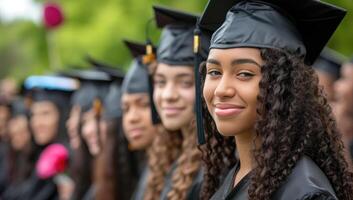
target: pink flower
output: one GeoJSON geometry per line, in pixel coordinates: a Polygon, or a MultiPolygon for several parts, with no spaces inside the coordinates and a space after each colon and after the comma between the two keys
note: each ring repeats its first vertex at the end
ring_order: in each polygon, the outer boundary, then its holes
{"type": "Polygon", "coordinates": [[[43,150],[36,165],[37,174],[41,179],[45,179],[50,178],[64,171],[66,168],[68,164],[69,155],[68,151],[64,145],[60,144],[51,144],[43,150]]]}
{"type": "Polygon", "coordinates": [[[53,29],[57,27],[62,23],[64,19],[60,6],[56,4],[52,3],[47,3],[44,7],[44,22],[45,26],[49,29],[53,29]]]}

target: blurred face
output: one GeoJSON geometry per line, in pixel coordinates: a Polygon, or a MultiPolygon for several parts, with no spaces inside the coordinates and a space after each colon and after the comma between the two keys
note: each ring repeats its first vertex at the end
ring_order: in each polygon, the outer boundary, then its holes
{"type": "Polygon", "coordinates": [[[98,131],[98,127],[99,125],[97,122],[94,111],[92,110],[89,111],[83,114],[82,130],[82,134],[83,138],[87,144],[88,146],[89,152],[90,150],[91,155],[95,156],[99,154],[101,150],[99,143],[98,131]]]}
{"type": "Polygon", "coordinates": [[[4,106],[0,106],[0,137],[4,137],[3,133],[4,134],[5,134],[7,130],[5,129],[7,129],[6,125],[8,120],[10,116],[10,112],[8,107],[4,106]]]}
{"type": "Polygon", "coordinates": [[[335,83],[335,88],[337,103],[341,105],[343,110],[345,110],[353,112],[352,110],[353,100],[353,64],[346,64],[342,66],[340,79],[335,83]]]}
{"type": "Polygon", "coordinates": [[[9,122],[9,136],[11,145],[13,148],[14,149],[19,151],[24,149],[26,146],[30,141],[30,136],[28,120],[26,116],[19,116],[12,118],[9,122]]]}
{"type": "Polygon", "coordinates": [[[74,149],[75,149],[79,148],[80,144],[80,140],[78,130],[79,125],[80,115],[81,110],[79,106],[75,105],[76,106],[73,106],[71,110],[70,115],[66,123],[66,126],[70,142],[70,146],[74,149]]]}
{"type": "Polygon", "coordinates": [[[256,117],[256,113],[257,97],[259,93],[259,83],[261,79],[261,67],[263,63],[259,50],[254,48],[235,48],[233,49],[211,49],[208,58],[206,66],[206,75],[203,92],[207,107],[216,124],[218,131],[225,136],[234,136],[246,133],[253,133],[256,117]]]}
{"type": "Polygon", "coordinates": [[[44,101],[40,102],[35,102],[31,107],[31,115],[32,113],[30,124],[33,130],[33,134],[35,142],[40,145],[45,145],[53,141],[56,137],[58,133],[59,119],[60,115],[58,110],[56,106],[51,102],[47,101],[44,101]]]}
{"type": "Polygon", "coordinates": [[[319,81],[319,85],[323,87],[324,91],[327,96],[327,100],[330,102],[332,102],[334,99],[334,92],[333,88],[334,82],[335,81],[333,77],[327,73],[319,70],[315,70],[317,75],[318,75],[319,81]]]}
{"type": "Polygon", "coordinates": [[[195,94],[194,77],[193,68],[188,66],[171,66],[166,64],[160,63],[158,65],[154,75],[154,102],[163,124],[168,130],[175,131],[189,126],[192,120],[194,120],[194,110],[195,94]]]}
{"type": "Polygon", "coordinates": [[[153,126],[151,118],[151,112],[148,94],[144,93],[140,93],[130,94],[125,93],[122,97],[123,121],[123,125],[124,133],[126,137],[129,142],[131,148],[137,150],[141,150],[145,149],[150,146],[153,141],[154,137],[156,133],[156,128],[153,126]]]}

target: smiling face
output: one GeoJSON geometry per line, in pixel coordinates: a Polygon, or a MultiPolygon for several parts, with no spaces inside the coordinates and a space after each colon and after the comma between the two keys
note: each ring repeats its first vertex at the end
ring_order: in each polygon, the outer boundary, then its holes
{"type": "Polygon", "coordinates": [[[160,63],[157,67],[156,71],[154,75],[154,102],[156,106],[158,112],[161,118],[162,122],[166,129],[173,131],[179,130],[190,125],[191,122],[194,118],[194,113],[195,91],[193,68],[188,66],[171,66],[166,64],[160,63]]]}
{"type": "Polygon", "coordinates": [[[206,65],[206,74],[203,92],[204,97],[209,111],[216,124],[218,131],[225,136],[233,136],[254,131],[254,128],[256,117],[257,97],[259,93],[259,83],[261,79],[261,67],[263,63],[260,53],[260,50],[253,48],[235,48],[233,49],[211,49],[206,65]]]}
{"type": "Polygon", "coordinates": [[[149,97],[147,93],[141,93],[129,94],[125,93],[122,97],[123,122],[124,133],[129,143],[131,148],[137,150],[141,150],[145,149],[150,146],[153,140],[156,133],[156,128],[153,126],[151,118],[151,110],[149,101],[149,97]]]}

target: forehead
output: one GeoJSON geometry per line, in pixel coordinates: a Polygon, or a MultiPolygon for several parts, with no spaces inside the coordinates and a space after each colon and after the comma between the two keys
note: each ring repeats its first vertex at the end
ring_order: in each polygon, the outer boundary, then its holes
{"type": "Polygon", "coordinates": [[[145,100],[148,99],[148,94],[146,93],[134,93],[130,94],[128,93],[124,93],[122,96],[122,101],[123,103],[127,103],[141,100],[145,100]]]}
{"type": "Polygon", "coordinates": [[[256,48],[236,48],[224,49],[220,49],[212,48],[209,53],[208,59],[215,59],[221,62],[221,61],[239,59],[250,59],[255,61],[260,64],[263,64],[263,59],[262,61],[260,49],[256,48]]]}
{"type": "Polygon", "coordinates": [[[155,75],[161,75],[170,78],[176,77],[180,75],[189,75],[193,76],[193,67],[191,66],[181,65],[175,66],[177,65],[170,65],[163,63],[159,63],[156,69],[155,75]]]}

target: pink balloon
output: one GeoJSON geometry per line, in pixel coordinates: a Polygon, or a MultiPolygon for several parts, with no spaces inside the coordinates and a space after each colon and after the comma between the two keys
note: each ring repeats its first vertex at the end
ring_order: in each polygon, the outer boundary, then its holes
{"type": "Polygon", "coordinates": [[[37,175],[42,179],[47,179],[52,177],[64,171],[67,167],[68,163],[69,155],[68,151],[64,145],[60,144],[51,144],[43,150],[36,165],[37,175]]]}
{"type": "Polygon", "coordinates": [[[47,3],[44,7],[44,15],[43,17],[45,26],[49,29],[53,29],[61,25],[61,24],[64,20],[64,18],[63,14],[59,5],[52,3],[47,3]]]}

